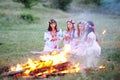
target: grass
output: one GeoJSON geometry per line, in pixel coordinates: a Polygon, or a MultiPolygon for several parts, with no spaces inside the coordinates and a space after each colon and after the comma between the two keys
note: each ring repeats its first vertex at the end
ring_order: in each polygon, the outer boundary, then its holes
{"type": "MultiPolygon", "coordinates": [[[[0,68],[7,66],[15,65],[18,63],[22,63],[28,60],[26,59],[29,58],[36,58],[40,55],[33,55],[29,52],[32,51],[42,51],[44,46],[43,38],[44,36],[44,30],[45,32],[48,26],[49,19],[52,18],[56,19],[58,26],[64,30],[66,29],[66,21],[70,18],[74,19],[76,23],[82,20],[91,20],[95,23],[95,27],[99,38],[102,49],[102,53],[100,58],[100,64],[104,65],[108,68],[104,71],[101,71],[84,73],[68,74],[64,76],[59,76],[42,79],[45,80],[92,80],[118,80],[120,79],[119,75],[120,75],[120,36],[119,37],[120,30],[120,26],[119,28],[120,22],[120,16],[113,15],[109,15],[92,13],[66,13],[59,10],[52,9],[43,7],[39,4],[35,6],[31,9],[26,9],[20,4],[12,2],[13,1],[2,0],[0,3],[0,68]],[[35,19],[35,21],[30,23],[20,18],[21,13],[22,14],[31,14],[35,19]],[[101,34],[104,29],[108,30],[107,31],[106,35],[104,36],[101,34]],[[102,40],[103,36],[105,38],[102,40]]],[[[3,80],[13,80],[13,78],[9,78],[8,77],[4,78],[0,78],[3,80]]],[[[17,79],[20,80],[27,80],[25,79],[17,79]]]]}

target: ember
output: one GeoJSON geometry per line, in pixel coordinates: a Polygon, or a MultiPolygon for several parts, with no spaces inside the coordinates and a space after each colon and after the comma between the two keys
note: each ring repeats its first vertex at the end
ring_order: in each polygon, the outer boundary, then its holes
{"type": "Polygon", "coordinates": [[[106,67],[102,65],[98,67],[100,68],[98,69],[105,69],[106,67]]]}
{"type": "Polygon", "coordinates": [[[1,75],[4,76],[11,76],[15,78],[26,77],[30,77],[34,78],[37,77],[44,78],[48,76],[49,75],[56,75],[68,73],[74,73],[79,72],[80,68],[78,62],[76,65],[72,64],[73,63],[69,61],[68,58],[68,51],[67,51],[64,50],[59,52],[55,51],[50,54],[44,55],[43,55],[38,58],[40,58],[39,61],[35,60],[33,60],[29,58],[27,62],[23,64],[17,64],[17,66],[14,66],[10,68],[9,72],[5,72],[1,75]]]}
{"type": "Polygon", "coordinates": [[[103,30],[102,34],[105,35],[106,34],[106,30],[103,30]]]}

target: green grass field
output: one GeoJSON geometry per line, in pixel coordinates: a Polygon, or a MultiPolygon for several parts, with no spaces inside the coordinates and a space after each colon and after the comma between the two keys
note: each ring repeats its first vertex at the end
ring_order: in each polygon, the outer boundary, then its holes
{"type": "MultiPolygon", "coordinates": [[[[100,40],[100,44],[102,48],[102,51],[100,59],[100,65],[104,65],[106,66],[106,70],[93,72],[93,71],[86,73],[82,73],[68,74],[63,76],[59,76],[42,79],[45,80],[120,80],[120,34],[119,36],[120,30],[120,16],[106,14],[94,13],[81,13],[83,12],[75,13],[70,13],[62,12],[62,11],[44,7],[40,4],[39,4],[35,6],[31,9],[25,9],[22,4],[15,3],[10,0],[9,1],[5,0],[1,0],[0,3],[0,68],[2,68],[6,66],[16,65],[18,63],[22,63],[28,60],[26,59],[29,58],[36,58],[40,55],[34,55],[29,52],[32,51],[42,51],[44,46],[43,37],[44,37],[44,33],[47,29],[48,27],[48,23],[51,18],[53,18],[57,21],[58,25],[58,27],[65,31],[66,27],[66,21],[70,18],[72,18],[76,23],[82,20],[87,20],[85,21],[92,20],[95,24],[95,26],[99,40],[100,40]],[[29,14],[33,16],[34,21],[30,22],[31,21],[23,20],[20,16],[23,14],[29,14]],[[107,32],[103,37],[102,32],[105,28],[107,32]]],[[[1,78],[1,80],[13,80],[13,78],[9,78],[8,77],[4,78],[1,78]]],[[[27,80],[25,79],[16,79],[19,80],[27,80]]]]}

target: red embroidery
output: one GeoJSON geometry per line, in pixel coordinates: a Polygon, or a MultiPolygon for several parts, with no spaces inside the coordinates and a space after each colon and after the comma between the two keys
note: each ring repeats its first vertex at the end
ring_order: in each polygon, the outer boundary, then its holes
{"type": "Polygon", "coordinates": [[[57,46],[57,45],[55,45],[54,47],[56,50],[57,46]]]}
{"type": "Polygon", "coordinates": [[[46,42],[46,40],[43,41],[46,42]]]}

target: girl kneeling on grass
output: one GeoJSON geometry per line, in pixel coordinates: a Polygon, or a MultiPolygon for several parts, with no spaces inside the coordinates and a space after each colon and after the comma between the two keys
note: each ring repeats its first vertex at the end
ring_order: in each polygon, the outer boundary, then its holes
{"type": "Polygon", "coordinates": [[[77,45],[77,49],[75,49],[77,50],[73,49],[74,53],[80,57],[80,62],[81,60],[80,64],[81,63],[83,68],[97,67],[97,62],[98,64],[99,57],[101,53],[101,48],[97,41],[96,40],[96,36],[94,32],[94,28],[88,23],[86,22],[82,23],[84,22],[79,22],[77,28],[78,26],[76,33],[77,33],[76,36],[78,40],[77,45]]]}
{"type": "Polygon", "coordinates": [[[59,44],[61,40],[62,35],[61,31],[58,31],[57,24],[57,22],[53,19],[51,19],[49,23],[49,26],[47,31],[45,32],[44,37],[44,41],[45,43],[43,52],[44,51],[50,51],[57,50],[59,46],[59,44]]]}
{"type": "Polygon", "coordinates": [[[87,47],[86,47],[84,55],[86,56],[86,67],[96,67],[98,62],[99,57],[101,53],[101,48],[97,41],[96,40],[96,36],[94,32],[94,28],[90,25],[88,23],[87,30],[87,38],[86,43],[87,47]]]}

